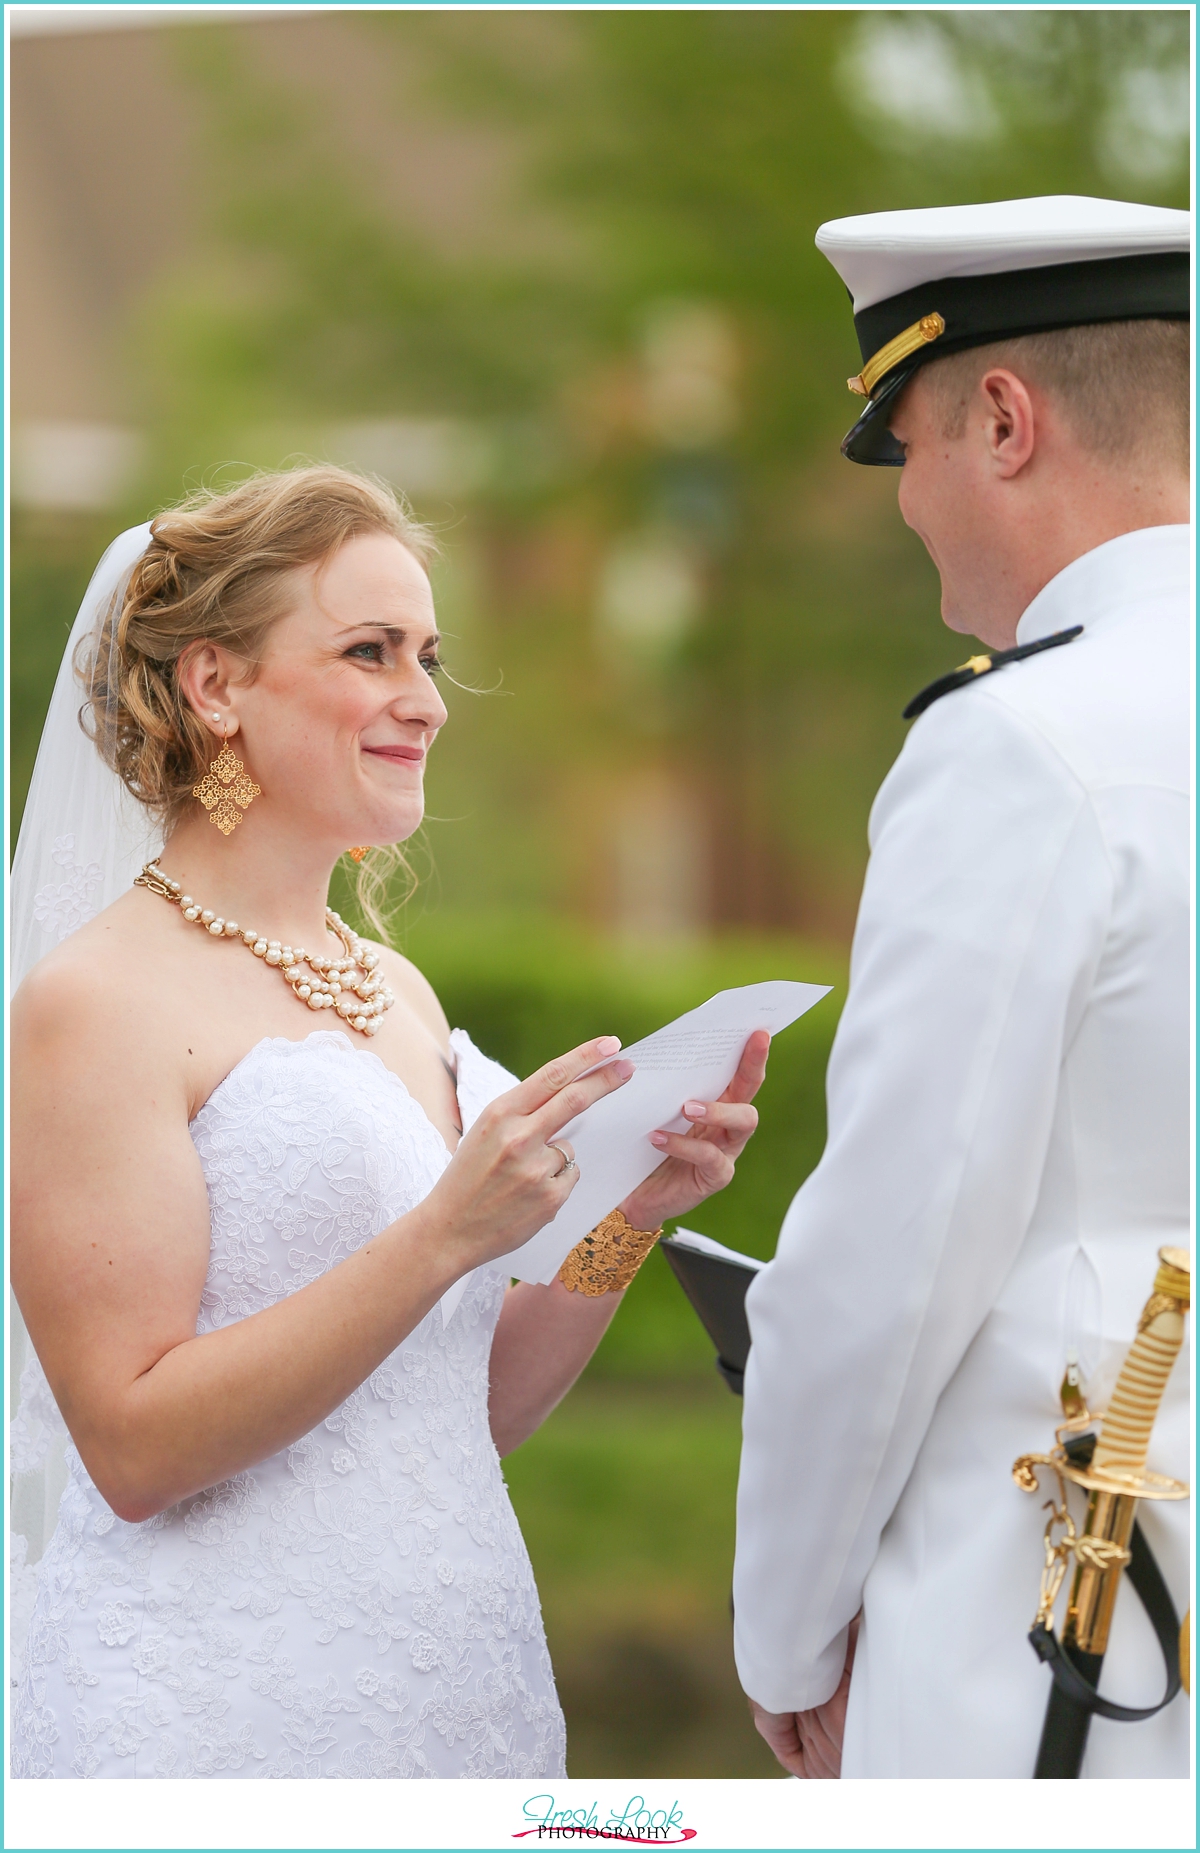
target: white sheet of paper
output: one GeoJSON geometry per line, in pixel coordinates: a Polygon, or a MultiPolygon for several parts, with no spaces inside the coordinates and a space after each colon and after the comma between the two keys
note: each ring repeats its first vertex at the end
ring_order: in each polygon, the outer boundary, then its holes
{"type": "Polygon", "coordinates": [[[687,1099],[716,1100],[734,1077],[746,1039],[754,1030],[765,1029],[774,1035],[812,1007],[832,987],[785,981],[769,981],[722,992],[620,1054],[635,1063],[636,1071],[626,1084],[592,1105],[556,1135],[572,1143],[580,1173],[575,1189],[555,1219],[521,1247],[495,1262],[516,1278],[545,1284],[553,1280],[571,1248],[662,1163],[662,1155],[648,1140],[654,1130],[687,1131],[691,1123],[682,1117],[682,1106],[687,1099]]]}

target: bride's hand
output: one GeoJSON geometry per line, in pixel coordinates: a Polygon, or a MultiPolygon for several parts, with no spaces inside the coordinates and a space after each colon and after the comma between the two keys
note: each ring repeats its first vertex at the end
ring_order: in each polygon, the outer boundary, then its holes
{"type": "Polygon", "coordinates": [[[609,1061],[592,1074],[586,1072],[621,1048],[618,1038],[595,1039],[552,1061],[514,1089],[490,1102],[462,1139],[451,1162],[420,1208],[457,1252],[464,1272],[522,1245],[556,1216],[580,1176],[573,1163],[564,1170],[564,1158],[574,1158],[569,1143],[550,1144],[558,1131],[593,1102],[624,1084],[635,1070],[629,1061],[609,1061]]]}
{"type": "Polygon", "coordinates": [[[666,1155],[663,1163],[619,1206],[635,1229],[657,1229],[666,1219],[687,1213],[706,1198],[725,1188],[734,1176],[735,1163],[757,1126],[757,1112],[751,1103],[764,1078],[771,1039],[766,1031],[755,1031],[747,1040],[736,1075],[718,1102],[687,1101],[681,1111],[693,1123],[687,1134],[654,1133],[650,1141],[666,1155]]]}

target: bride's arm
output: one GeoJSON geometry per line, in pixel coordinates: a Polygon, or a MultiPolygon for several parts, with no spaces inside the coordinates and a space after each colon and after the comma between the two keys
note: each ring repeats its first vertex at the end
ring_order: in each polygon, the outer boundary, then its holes
{"type": "Polygon", "coordinates": [[[66,1424],[97,1487],[119,1517],[136,1522],[271,1455],[313,1428],[379,1365],[463,1273],[526,1240],[557,1213],[574,1179],[556,1183],[547,1138],[630,1071],[618,1063],[577,1081],[612,1045],[591,1043],[546,1068],[485,1109],[430,1196],[329,1272],[268,1309],[198,1338],[195,1326],[209,1259],[210,1215],[203,1175],[189,1134],[180,1026],[140,984],[96,983],[69,961],[51,960],[27,979],[13,1011],[12,1280],[21,1309],[66,1424]]]}
{"type": "Polygon", "coordinates": [[[590,1360],[623,1297],[621,1290],[592,1297],[570,1291],[558,1279],[546,1286],[518,1281],[508,1288],[494,1337],[490,1361],[489,1421],[495,1446],[502,1457],[515,1449],[535,1431],[568,1392],[590,1360]]]}
{"type": "MultiPolygon", "coordinates": [[[[508,1289],[491,1351],[489,1407],[493,1440],[502,1457],[532,1435],[576,1381],[600,1342],[624,1293],[618,1291],[592,1296],[572,1292],[558,1279],[548,1285],[518,1283],[508,1289]]],[[[765,1032],[757,1032],[747,1041],[737,1073],[719,1102],[689,1102],[684,1113],[694,1122],[688,1135],[654,1135],[666,1155],[663,1164],[619,1207],[635,1229],[658,1229],[668,1218],[683,1215],[731,1182],[736,1161],[758,1123],[752,1101],[764,1077],[770,1039],[765,1032]]]]}

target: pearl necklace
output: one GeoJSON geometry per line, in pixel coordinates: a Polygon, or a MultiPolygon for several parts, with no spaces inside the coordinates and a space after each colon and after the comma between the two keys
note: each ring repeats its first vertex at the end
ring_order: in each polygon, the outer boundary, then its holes
{"type": "Polygon", "coordinates": [[[295,996],[313,1010],[333,1008],[348,1026],[367,1036],[375,1035],[396,997],[378,970],[379,953],[363,943],[332,908],[326,908],[326,925],[342,944],[345,957],[330,959],[270,940],[200,907],[190,896],[181,893],[181,884],[168,876],[152,861],[133,882],[179,906],[185,919],[197,923],[212,936],[238,939],[265,964],[277,968],[295,996]]]}

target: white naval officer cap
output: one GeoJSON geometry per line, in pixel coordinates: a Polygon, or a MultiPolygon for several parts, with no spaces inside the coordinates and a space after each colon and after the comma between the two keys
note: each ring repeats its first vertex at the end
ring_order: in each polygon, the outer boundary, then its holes
{"type": "Polygon", "coordinates": [[[980,204],[869,214],[827,222],[818,229],[815,243],[838,271],[851,296],[863,367],[847,385],[870,402],[840,447],[850,461],[901,466],[904,452],[888,428],[888,408],[922,363],[983,343],[1061,327],[1140,318],[1188,319],[1191,219],[1186,211],[1082,196],[1059,195],[980,204]]]}

